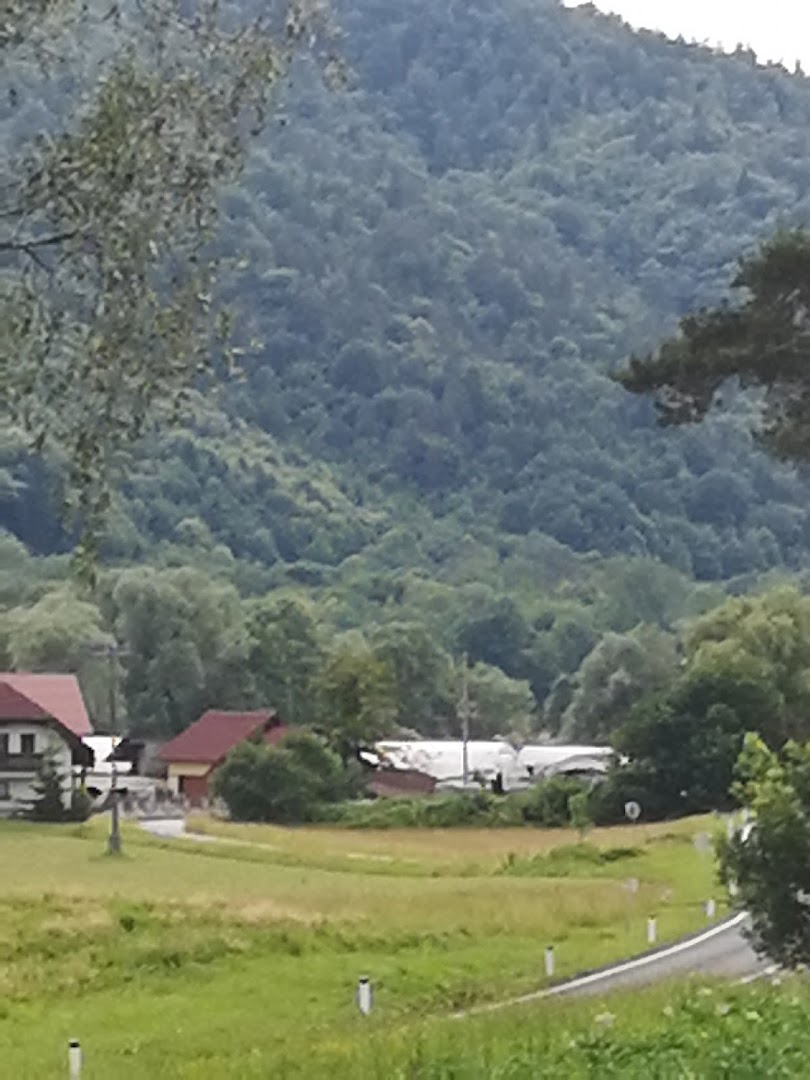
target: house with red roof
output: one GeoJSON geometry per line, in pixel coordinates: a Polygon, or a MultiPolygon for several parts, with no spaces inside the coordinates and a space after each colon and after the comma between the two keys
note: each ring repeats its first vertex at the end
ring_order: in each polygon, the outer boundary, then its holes
{"type": "Polygon", "coordinates": [[[209,784],[213,772],[224,760],[231,749],[244,740],[260,738],[267,744],[277,744],[288,730],[274,710],[235,711],[208,710],[188,728],[162,747],[158,756],[167,764],[169,785],[174,792],[187,798],[192,805],[200,806],[209,795],[209,784]]]}
{"type": "Polygon", "coordinates": [[[64,778],[63,797],[65,805],[69,804],[73,783],[74,767],[92,765],[92,753],[82,740],[93,732],[78,682],[74,674],[0,672],[0,816],[8,816],[29,806],[34,796],[33,784],[44,754],[50,752],[54,754],[58,770],[64,778]]]}

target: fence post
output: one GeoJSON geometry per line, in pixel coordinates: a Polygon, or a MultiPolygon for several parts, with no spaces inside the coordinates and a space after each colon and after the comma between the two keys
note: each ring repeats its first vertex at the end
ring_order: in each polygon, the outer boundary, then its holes
{"type": "Polygon", "coordinates": [[[365,1016],[369,1015],[372,1009],[373,1001],[373,996],[372,989],[369,978],[365,976],[360,978],[357,989],[356,996],[357,1003],[360,1013],[365,1016]]]}
{"type": "Polygon", "coordinates": [[[548,946],[545,950],[545,972],[547,977],[551,979],[554,975],[555,967],[555,961],[554,946],[548,946]]]}
{"type": "Polygon", "coordinates": [[[69,1043],[68,1057],[69,1067],[69,1076],[70,1080],[80,1080],[82,1068],[82,1053],[80,1044],[78,1040],[72,1039],[69,1043]]]}

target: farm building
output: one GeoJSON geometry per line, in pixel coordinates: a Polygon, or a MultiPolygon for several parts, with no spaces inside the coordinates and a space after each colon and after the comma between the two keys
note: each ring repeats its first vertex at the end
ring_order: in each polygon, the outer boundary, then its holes
{"type": "Polygon", "coordinates": [[[71,674],[37,674],[13,672],[0,674],[0,816],[8,816],[24,810],[34,798],[33,784],[45,753],[52,753],[57,768],[63,778],[63,800],[66,807],[69,803],[73,784],[74,767],[83,768],[92,765],[93,752],[82,740],[91,734],[91,725],[77,679],[71,674]]]}
{"type": "MultiPolygon", "coordinates": [[[[615,752],[608,747],[544,744],[527,744],[518,749],[504,740],[479,741],[472,740],[467,743],[467,770],[469,780],[477,785],[501,783],[503,790],[513,790],[528,786],[544,777],[563,774],[593,778],[604,775],[615,752]]],[[[464,743],[460,740],[382,740],[374,746],[382,764],[390,770],[414,770],[434,779],[438,788],[454,788],[462,785],[464,768],[464,743]]]]}
{"type": "Polygon", "coordinates": [[[201,805],[209,796],[209,785],[212,773],[224,760],[230,750],[245,739],[260,737],[267,744],[276,744],[288,731],[274,710],[261,710],[240,712],[209,710],[184,731],[162,747],[158,755],[168,767],[168,783],[172,791],[187,798],[192,805],[201,805]]]}

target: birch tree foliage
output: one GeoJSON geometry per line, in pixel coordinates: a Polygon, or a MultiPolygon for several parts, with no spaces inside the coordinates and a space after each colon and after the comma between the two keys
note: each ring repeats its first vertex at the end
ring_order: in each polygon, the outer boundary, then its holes
{"type": "Polygon", "coordinates": [[[177,418],[200,379],[232,373],[236,361],[230,340],[230,315],[217,303],[217,287],[225,262],[239,264],[219,239],[218,196],[242,169],[251,141],[265,129],[278,91],[300,52],[314,53],[329,78],[340,77],[332,49],[334,37],[325,9],[297,0],[282,8],[212,0],[5,0],[0,7],[3,113],[0,141],[5,146],[0,174],[0,345],[5,420],[25,430],[36,452],[52,445],[68,461],[70,506],[82,531],[82,555],[92,563],[110,498],[111,478],[126,449],[153,421],[177,418]],[[25,111],[33,97],[52,106],[45,121],[41,107],[30,112],[37,121],[29,129],[25,111]]]}

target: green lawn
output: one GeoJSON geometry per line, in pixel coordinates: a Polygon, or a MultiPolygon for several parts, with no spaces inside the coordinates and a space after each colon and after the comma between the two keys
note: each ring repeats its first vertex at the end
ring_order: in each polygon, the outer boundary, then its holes
{"type": "Polygon", "coordinates": [[[571,835],[529,830],[454,830],[450,833],[349,835],[343,830],[235,830],[230,844],[159,843],[128,827],[123,859],[105,857],[102,821],[83,827],[0,825],[0,860],[3,870],[0,919],[0,1074],[22,1080],[64,1076],[66,1042],[74,1034],[86,1045],[86,1078],[330,1076],[330,1060],[346,1060],[350,1076],[354,1051],[384,1031],[394,1053],[412,1045],[410,1030],[421,1032],[425,1016],[442,1016],[462,1005],[496,999],[541,986],[544,947],[555,942],[561,975],[644,949],[646,915],[655,910],[664,938],[704,925],[701,902],[714,891],[712,861],[696,853],[691,839],[708,825],[703,819],[673,826],[597,832],[588,847],[571,849],[571,835]],[[358,976],[370,974],[376,987],[376,1009],[370,1021],[357,1017],[352,998],[358,976]],[[624,886],[630,876],[641,882],[635,897],[624,886]]]}

